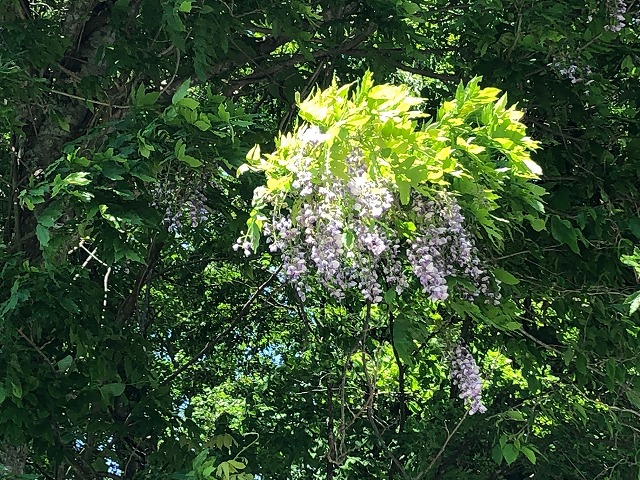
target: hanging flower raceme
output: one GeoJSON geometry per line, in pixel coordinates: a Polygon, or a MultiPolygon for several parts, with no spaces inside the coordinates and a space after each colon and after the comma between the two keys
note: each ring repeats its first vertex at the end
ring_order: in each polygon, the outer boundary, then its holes
{"type": "Polygon", "coordinates": [[[454,348],[451,354],[450,367],[450,377],[459,390],[459,396],[463,401],[470,415],[477,413],[485,413],[487,409],[482,401],[482,379],[480,376],[479,369],[473,357],[464,344],[460,342],[454,348]]]}
{"type": "MultiPolygon", "coordinates": [[[[470,140],[451,143],[451,129],[460,130],[460,117],[495,103],[497,89],[480,90],[473,81],[459,105],[441,110],[438,128],[417,129],[416,117],[425,116],[410,109],[422,100],[411,96],[406,88],[387,85],[374,86],[368,74],[351,97],[348,88],[334,86],[299,105],[301,117],[308,122],[291,134],[281,135],[277,140],[275,153],[263,156],[257,147],[247,157],[249,162],[243,169],[262,171],[267,175],[266,185],[256,190],[247,232],[233,247],[249,254],[258,248],[260,237],[264,235],[270,251],[281,255],[284,275],[303,299],[311,286],[318,284],[338,300],[343,300],[349,292],[358,292],[366,302],[380,303],[388,292],[400,294],[415,282],[433,302],[445,300],[455,291],[462,299],[473,300],[481,296],[485,302],[500,302],[499,283],[482,263],[458,199],[463,197],[452,188],[455,177],[461,185],[476,177],[487,184],[465,189],[483,228],[490,232],[495,242],[500,240],[500,231],[489,212],[497,207],[494,194],[510,182],[522,184],[522,193],[528,195],[526,179],[535,177],[527,151],[536,145],[524,135],[524,126],[518,122],[518,112],[495,105],[492,115],[510,126],[513,146],[500,168],[487,156],[488,167],[476,172],[477,165],[468,161],[467,153],[477,160],[487,148],[470,140]]],[[[490,144],[488,130],[476,132],[475,138],[490,144]]]]}
{"type": "Polygon", "coordinates": [[[193,228],[208,220],[209,216],[206,206],[206,197],[203,192],[206,185],[206,178],[199,179],[185,178],[181,181],[182,186],[179,189],[176,182],[165,178],[159,184],[153,193],[154,197],[152,206],[159,209],[165,209],[164,222],[168,227],[168,231],[172,233],[178,233],[182,230],[185,221],[189,223],[193,228]]]}
{"type": "Polygon", "coordinates": [[[394,286],[399,293],[408,285],[397,257],[399,249],[398,239],[392,230],[386,229],[378,222],[391,208],[393,198],[388,188],[380,181],[376,182],[368,177],[364,162],[360,155],[354,153],[348,159],[349,179],[336,178],[329,170],[320,175],[320,181],[312,182],[308,171],[307,158],[302,155],[293,166],[295,175],[290,192],[300,199],[298,208],[293,211],[286,209],[274,209],[271,218],[264,221],[263,230],[271,251],[281,253],[286,277],[295,285],[302,299],[311,280],[311,275],[337,299],[343,299],[349,289],[358,288],[365,300],[375,303],[380,302],[386,285],[394,286]],[[385,272],[390,275],[381,276],[385,272]]]}

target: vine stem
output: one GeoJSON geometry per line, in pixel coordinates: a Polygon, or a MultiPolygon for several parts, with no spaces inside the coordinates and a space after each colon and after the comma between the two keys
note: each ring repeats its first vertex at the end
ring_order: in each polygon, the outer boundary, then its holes
{"type": "Polygon", "coordinates": [[[406,472],[401,462],[393,453],[385,441],[377,425],[373,409],[373,405],[376,393],[375,381],[369,376],[366,351],[366,336],[369,328],[371,317],[371,301],[367,301],[365,322],[363,330],[361,355],[362,355],[363,370],[369,393],[370,400],[367,404],[367,416],[380,446],[396,468],[403,480],[412,480],[406,472]]]}
{"type": "Polygon", "coordinates": [[[463,416],[452,431],[448,433],[448,435],[444,443],[438,452],[429,465],[426,470],[425,470],[416,477],[415,480],[420,480],[427,472],[431,470],[436,462],[442,455],[448,444],[468,415],[467,411],[463,416]]]}

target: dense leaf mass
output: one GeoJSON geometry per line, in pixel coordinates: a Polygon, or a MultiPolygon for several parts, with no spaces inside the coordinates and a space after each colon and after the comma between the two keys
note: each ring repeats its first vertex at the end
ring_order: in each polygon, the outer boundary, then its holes
{"type": "Polygon", "coordinates": [[[213,1],[209,0],[5,0],[0,7],[0,477],[24,480],[183,479],[501,479],[544,478],[625,480],[638,477],[640,305],[640,103],[640,3],[629,0],[544,0],[535,2],[420,0],[213,1]],[[238,236],[249,257],[231,249],[238,236]]]}

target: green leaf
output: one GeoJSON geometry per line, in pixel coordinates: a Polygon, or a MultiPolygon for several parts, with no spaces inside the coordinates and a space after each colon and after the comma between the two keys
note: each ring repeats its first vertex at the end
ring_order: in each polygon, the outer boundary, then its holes
{"type": "Polygon", "coordinates": [[[519,455],[519,451],[514,444],[510,443],[506,443],[502,448],[502,453],[506,462],[510,465],[516,460],[519,455]]]}
{"type": "Polygon", "coordinates": [[[229,476],[230,472],[229,465],[227,462],[223,462],[218,465],[216,472],[216,476],[224,478],[225,480],[229,480],[229,476]]]}
{"type": "Polygon", "coordinates": [[[220,103],[218,107],[218,116],[225,122],[229,122],[230,118],[230,114],[227,111],[224,103],[220,103]]]}
{"type": "Polygon", "coordinates": [[[579,404],[574,404],[573,407],[580,417],[584,425],[586,425],[588,419],[587,414],[583,406],[579,404]]]}
{"type": "Polygon", "coordinates": [[[139,100],[138,105],[141,106],[150,106],[156,103],[160,95],[160,92],[151,92],[146,94],[139,100]]]}
{"type": "Polygon", "coordinates": [[[636,408],[640,408],[640,393],[630,388],[628,388],[625,392],[626,395],[628,399],[636,408]]]}
{"type": "Polygon", "coordinates": [[[216,468],[213,464],[208,466],[202,470],[202,476],[206,478],[210,476],[216,468]]]}
{"type": "Polygon", "coordinates": [[[414,332],[412,326],[412,321],[405,315],[399,315],[394,323],[393,334],[393,344],[397,351],[399,356],[406,364],[413,364],[413,353],[415,350],[415,344],[413,340],[414,332]]]}
{"type": "Polygon", "coordinates": [[[241,470],[247,467],[246,466],[244,463],[243,463],[236,460],[229,460],[228,463],[237,470],[241,470]]]}
{"type": "Polygon", "coordinates": [[[498,465],[502,464],[503,456],[502,449],[500,445],[501,444],[497,444],[492,448],[491,454],[493,461],[498,465]]]}
{"type": "Polygon", "coordinates": [[[539,232],[545,230],[546,226],[546,221],[543,219],[535,217],[532,215],[526,215],[525,217],[529,222],[534,231],[539,232]]]}
{"type": "Polygon", "coordinates": [[[12,395],[17,398],[21,399],[23,395],[23,389],[21,385],[20,384],[12,383],[12,395]]]}
{"type": "Polygon", "coordinates": [[[493,270],[493,273],[498,280],[507,285],[515,285],[521,282],[510,273],[503,269],[498,268],[498,269],[493,270]]]}
{"type": "Polygon", "coordinates": [[[405,11],[408,15],[412,15],[419,11],[420,9],[419,5],[415,3],[411,2],[404,2],[402,5],[405,11]]]}
{"type": "Polygon", "coordinates": [[[112,180],[124,180],[122,174],[126,172],[125,168],[121,165],[110,161],[106,162],[102,165],[102,173],[108,178],[112,180]]]}
{"type": "Polygon", "coordinates": [[[178,10],[180,12],[187,13],[191,12],[193,0],[185,0],[180,3],[178,10]]]}
{"type": "Polygon", "coordinates": [[[188,109],[193,110],[197,109],[199,105],[198,101],[192,98],[181,98],[177,103],[177,105],[188,108],[188,109]]]}
{"type": "Polygon", "coordinates": [[[139,105],[140,102],[145,93],[145,87],[143,83],[141,83],[136,90],[132,90],[131,95],[132,93],[134,105],[139,105]]]}
{"type": "Polygon", "coordinates": [[[190,79],[188,79],[182,83],[178,89],[177,89],[172,98],[172,104],[176,105],[177,103],[187,95],[188,90],[190,86],[190,79]]]}
{"type": "Polygon", "coordinates": [[[198,159],[192,156],[188,155],[183,155],[183,156],[179,158],[179,160],[194,168],[200,167],[200,166],[204,164],[198,159]]]}
{"type": "Polygon", "coordinates": [[[39,214],[38,219],[38,223],[46,227],[50,228],[54,226],[56,220],[61,216],[62,212],[58,203],[56,202],[48,205],[46,209],[39,214]]]}
{"type": "Polygon", "coordinates": [[[565,366],[568,366],[571,362],[574,356],[574,349],[570,346],[563,354],[563,359],[565,366]]]}
{"type": "Polygon", "coordinates": [[[525,446],[521,446],[520,450],[527,458],[530,462],[532,464],[536,464],[536,456],[533,450],[525,446]]]}
{"type": "Polygon", "coordinates": [[[397,296],[396,290],[394,288],[390,288],[385,292],[384,297],[385,302],[390,305],[393,304],[397,296]]]}
{"type": "Polygon", "coordinates": [[[202,162],[196,158],[192,156],[185,154],[186,146],[182,140],[178,140],[175,145],[174,152],[177,159],[185,163],[194,168],[201,166],[202,162]]]}
{"type": "Polygon", "coordinates": [[[49,229],[43,225],[39,223],[36,227],[36,236],[42,248],[47,247],[49,243],[50,237],[49,229]]]}
{"type": "Polygon", "coordinates": [[[207,121],[199,120],[195,122],[194,125],[195,126],[202,131],[206,131],[210,129],[212,124],[207,121]]]}
{"type": "Polygon", "coordinates": [[[56,115],[55,119],[57,122],[59,127],[65,132],[70,132],[70,125],[68,121],[65,117],[56,115]]]}
{"type": "Polygon", "coordinates": [[[125,390],[125,384],[121,383],[110,383],[112,384],[107,384],[100,387],[100,389],[103,393],[103,394],[112,396],[116,397],[122,395],[125,390]]]}
{"type": "Polygon", "coordinates": [[[506,412],[507,416],[512,419],[518,421],[525,421],[525,418],[521,411],[514,410],[510,410],[506,412]]]}
{"type": "Polygon", "coordinates": [[[84,186],[89,184],[92,181],[86,177],[90,174],[87,172],[75,172],[70,174],[64,178],[63,182],[71,185],[84,186]]]}
{"type": "Polygon", "coordinates": [[[410,197],[411,186],[409,182],[398,180],[397,183],[398,189],[400,196],[401,204],[406,205],[409,203],[410,197]]]}
{"type": "Polygon", "coordinates": [[[577,237],[576,230],[574,229],[569,221],[560,219],[557,215],[551,216],[551,233],[554,238],[560,242],[569,246],[572,251],[579,254],[580,252],[577,242],[577,237]]]}
{"type": "Polygon", "coordinates": [[[7,393],[4,387],[0,386],[0,404],[2,404],[5,399],[7,395],[7,393]]]}
{"type": "Polygon", "coordinates": [[[33,211],[35,207],[35,205],[31,198],[28,196],[24,196],[23,199],[24,205],[31,211],[33,211]]]}
{"type": "Polygon", "coordinates": [[[640,274],[640,249],[636,246],[632,255],[622,255],[620,259],[622,263],[626,265],[634,268],[640,274]]]}
{"type": "Polygon", "coordinates": [[[71,355],[67,355],[67,356],[57,362],[58,368],[61,372],[66,372],[71,365],[73,361],[73,357],[71,355]]]}
{"type": "Polygon", "coordinates": [[[205,461],[209,454],[209,450],[208,449],[204,449],[198,454],[192,462],[192,467],[193,465],[194,469],[204,464],[205,461]]]}
{"type": "Polygon", "coordinates": [[[640,291],[638,291],[628,297],[627,298],[624,303],[629,305],[629,315],[633,315],[640,307],[640,291]]]}

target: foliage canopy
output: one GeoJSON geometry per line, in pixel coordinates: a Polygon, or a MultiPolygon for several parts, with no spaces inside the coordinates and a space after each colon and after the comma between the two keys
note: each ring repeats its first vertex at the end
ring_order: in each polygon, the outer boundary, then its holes
{"type": "MultiPolygon", "coordinates": [[[[0,13],[0,311],[0,476],[19,479],[219,479],[400,478],[404,479],[637,478],[640,407],[639,336],[640,270],[639,10],[637,1],[557,1],[323,0],[309,2],[186,0],[3,0],[0,13]],[[320,282],[309,286],[304,302],[283,276],[284,253],[258,245],[259,231],[278,211],[295,218],[304,203],[296,160],[309,158],[312,190],[331,176],[346,185],[355,177],[347,160],[355,152],[364,159],[364,181],[377,182],[371,198],[393,197],[387,208],[364,203],[361,211],[382,212],[366,223],[411,241],[417,237],[416,197],[442,203],[438,192],[448,191],[464,219],[464,233],[503,295],[496,304],[478,296],[431,301],[416,276],[400,293],[385,287],[375,305],[355,293],[337,301],[320,282]],[[451,380],[447,353],[461,340],[479,366],[487,412],[471,416],[458,396],[463,384],[451,380]],[[254,251],[246,258],[230,248],[248,225],[254,251]],[[519,109],[508,107],[504,91],[519,109]]],[[[448,274],[450,291],[475,291],[472,280],[448,274]]]]}

